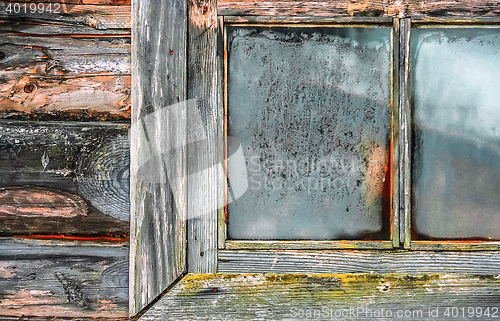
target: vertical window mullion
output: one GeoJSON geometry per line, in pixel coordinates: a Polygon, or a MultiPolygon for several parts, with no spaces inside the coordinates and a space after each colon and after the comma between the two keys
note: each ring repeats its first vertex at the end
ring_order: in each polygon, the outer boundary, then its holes
{"type": "Polygon", "coordinates": [[[411,22],[410,18],[404,18],[399,20],[399,94],[399,123],[400,127],[399,134],[399,153],[400,160],[399,165],[399,195],[400,235],[400,243],[406,249],[410,248],[411,232],[411,121],[410,98],[409,73],[410,67],[410,36],[411,22]]]}

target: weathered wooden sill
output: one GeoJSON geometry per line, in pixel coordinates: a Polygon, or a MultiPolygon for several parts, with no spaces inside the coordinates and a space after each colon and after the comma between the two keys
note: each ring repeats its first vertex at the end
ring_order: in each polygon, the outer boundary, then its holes
{"type": "Polygon", "coordinates": [[[472,316],[468,314],[468,307],[480,308],[484,311],[489,307],[490,314],[500,308],[500,277],[494,276],[463,274],[271,274],[219,274],[188,274],[140,318],[141,321],[154,320],[329,320],[372,320],[376,319],[393,320],[440,320],[447,319],[445,312],[458,311],[459,316],[449,318],[464,320],[481,319],[475,309],[472,316]],[[462,307],[465,314],[462,318],[462,307]]]}

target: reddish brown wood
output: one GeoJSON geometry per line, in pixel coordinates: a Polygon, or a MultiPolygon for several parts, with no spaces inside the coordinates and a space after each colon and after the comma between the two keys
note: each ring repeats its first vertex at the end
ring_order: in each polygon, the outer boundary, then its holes
{"type": "Polygon", "coordinates": [[[100,75],[87,77],[73,77],[67,78],[54,76],[50,77],[36,77],[22,76],[8,78],[6,82],[0,84],[0,118],[17,118],[21,117],[35,119],[46,118],[50,116],[58,118],[80,118],[103,120],[130,119],[130,76],[112,76],[100,75]]]}
{"type": "Polygon", "coordinates": [[[13,234],[49,234],[106,235],[117,237],[128,237],[128,222],[117,219],[90,208],[82,197],[68,192],[51,190],[45,188],[23,187],[19,188],[0,188],[0,233],[13,234]]]}
{"type": "Polygon", "coordinates": [[[78,216],[86,216],[88,211],[87,205],[81,197],[65,192],[56,192],[44,189],[26,188],[28,189],[4,189],[0,190],[0,219],[4,219],[10,216],[33,218],[38,217],[60,219],[71,218],[78,216]]]}

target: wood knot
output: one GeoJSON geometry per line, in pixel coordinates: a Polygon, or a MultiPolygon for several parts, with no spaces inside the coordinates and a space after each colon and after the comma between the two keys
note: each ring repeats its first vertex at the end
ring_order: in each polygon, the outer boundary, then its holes
{"type": "Polygon", "coordinates": [[[24,92],[28,93],[32,93],[35,89],[35,85],[33,83],[29,83],[24,86],[24,92]]]}
{"type": "Polygon", "coordinates": [[[0,61],[6,58],[6,54],[2,51],[0,51],[0,61]]]}
{"type": "Polygon", "coordinates": [[[203,12],[204,15],[208,10],[208,7],[207,6],[203,6],[203,10],[202,8],[203,12]]]}

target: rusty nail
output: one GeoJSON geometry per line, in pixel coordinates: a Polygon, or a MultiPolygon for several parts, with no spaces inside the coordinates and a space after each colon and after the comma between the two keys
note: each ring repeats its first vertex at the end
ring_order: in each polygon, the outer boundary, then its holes
{"type": "Polygon", "coordinates": [[[203,9],[203,13],[206,13],[208,11],[208,7],[206,6],[204,6],[203,9]]]}
{"type": "Polygon", "coordinates": [[[26,84],[24,87],[24,91],[27,93],[30,93],[34,91],[35,87],[32,83],[28,83],[30,84],[26,84]]]}
{"type": "Polygon", "coordinates": [[[202,252],[201,251],[200,256],[204,256],[204,252],[202,252]]]}
{"type": "Polygon", "coordinates": [[[170,55],[173,55],[174,51],[173,53],[173,50],[170,50],[169,54],[170,52],[170,55]]]}
{"type": "Polygon", "coordinates": [[[5,59],[6,55],[3,51],[0,51],[0,60],[1,60],[5,59]]]}
{"type": "Polygon", "coordinates": [[[218,290],[218,289],[214,287],[212,290],[212,292],[217,292],[218,290]]]}

